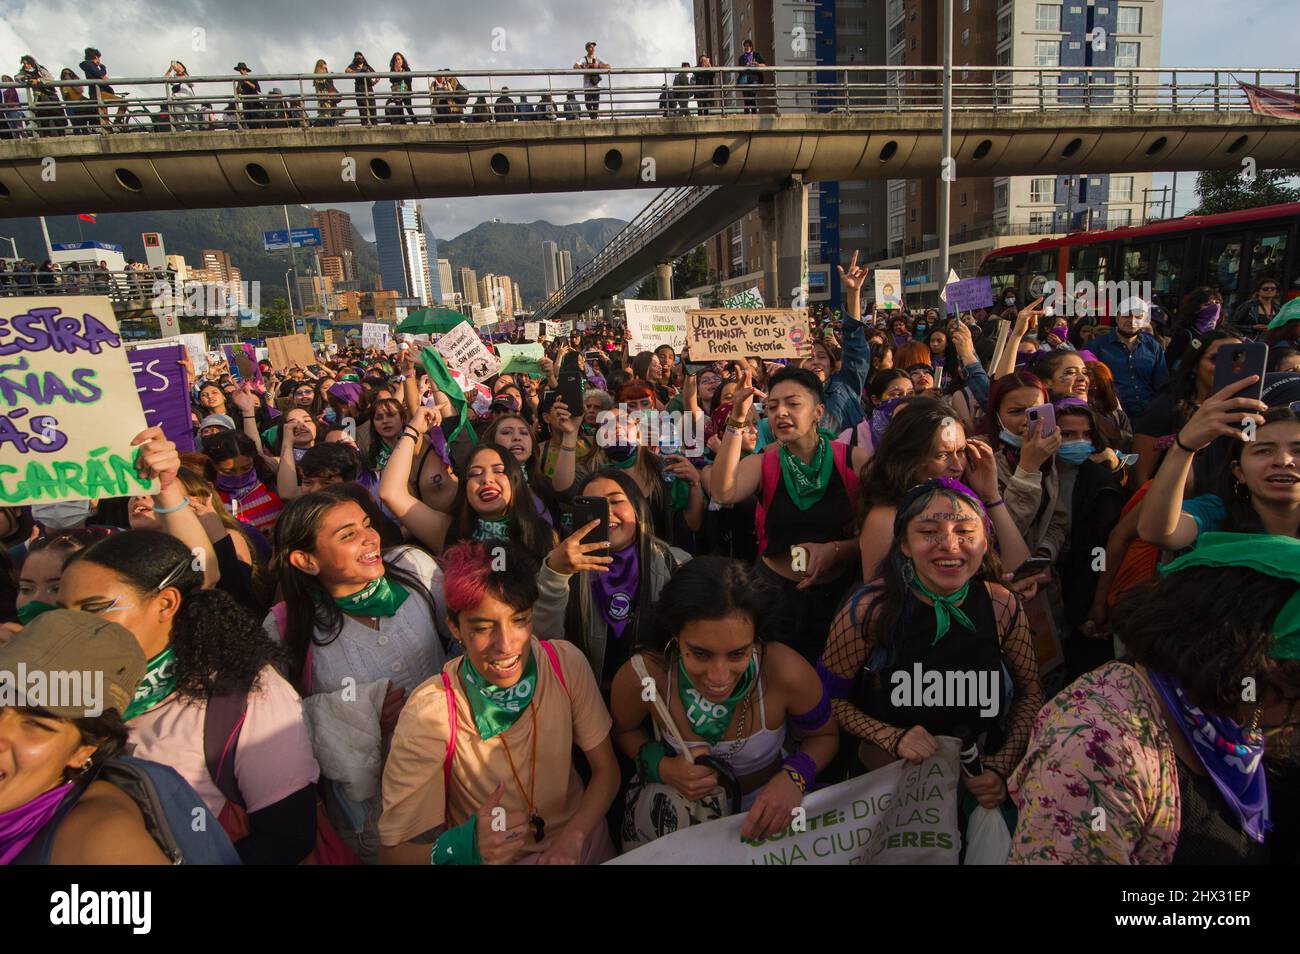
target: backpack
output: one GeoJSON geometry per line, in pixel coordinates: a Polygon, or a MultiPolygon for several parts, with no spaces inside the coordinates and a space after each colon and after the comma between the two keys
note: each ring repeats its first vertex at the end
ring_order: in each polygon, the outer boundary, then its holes
{"type": "MultiPolygon", "coordinates": [[[[210,813],[195,790],[171,766],[121,755],[103,763],[93,779],[109,782],[132,798],[142,813],[148,831],[165,855],[175,864],[208,865],[238,865],[242,863],[231,841],[219,824],[212,824],[199,831],[193,829],[197,811],[208,817],[210,813]]],[[[76,805],[86,790],[86,785],[66,800],[43,830],[12,863],[31,865],[49,865],[55,834],[61,822],[76,805]]]]}
{"type": "MultiPolygon", "coordinates": [[[[458,723],[453,682],[449,674],[444,670],[441,676],[447,701],[449,737],[443,765],[444,783],[444,804],[447,799],[451,784],[452,762],[455,754],[458,723]]],[[[543,649],[552,669],[558,678],[564,691],[569,694],[567,682],[560,665],[557,652],[549,640],[537,640],[543,649]]]]}
{"type": "MultiPolygon", "coordinates": [[[[758,544],[758,554],[763,554],[766,548],[766,517],[775,495],[780,478],[779,446],[773,444],[763,451],[759,500],[755,515],[755,527],[758,544]]],[[[845,444],[838,441],[830,441],[835,469],[839,474],[852,507],[856,508],[859,496],[859,484],[858,475],[851,465],[850,448],[845,444]]]]}

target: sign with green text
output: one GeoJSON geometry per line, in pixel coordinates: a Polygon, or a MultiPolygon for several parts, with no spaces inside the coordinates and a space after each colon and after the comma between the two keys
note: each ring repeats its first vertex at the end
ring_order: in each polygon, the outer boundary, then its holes
{"type": "Polygon", "coordinates": [[[109,300],[103,296],[0,298],[0,504],[8,506],[156,493],[158,482],[139,478],[134,463],[139,452],[130,442],[147,427],[130,363],[109,300]]]}

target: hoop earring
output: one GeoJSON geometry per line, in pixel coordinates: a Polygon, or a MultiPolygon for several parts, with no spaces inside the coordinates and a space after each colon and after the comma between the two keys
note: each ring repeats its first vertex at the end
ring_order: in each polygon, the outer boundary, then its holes
{"type": "Polygon", "coordinates": [[[900,575],[903,581],[907,586],[911,586],[915,579],[915,570],[913,561],[909,558],[904,560],[900,570],[900,575]]]}
{"type": "Polygon", "coordinates": [[[1245,486],[1244,482],[1234,479],[1233,491],[1235,495],[1242,497],[1244,499],[1249,500],[1251,496],[1249,489],[1245,486]]]}

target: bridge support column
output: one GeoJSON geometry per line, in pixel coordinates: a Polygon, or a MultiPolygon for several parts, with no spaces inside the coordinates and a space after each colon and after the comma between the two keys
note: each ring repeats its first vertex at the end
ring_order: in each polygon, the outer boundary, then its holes
{"type": "Polygon", "coordinates": [[[660,300],[669,300],[673,298],[673,273],[671,261],[656,263],[655,271],[657,295],[660,300]]]}
{"type": "Polygon", "coordinates": [[[803,307],[807,305],[808,237],[809,216],[807,185],[796,174],[774,198],[777,275],[776,295],[766,300],[783,307],[803,307]]]}
{"type": "Polygon", "coordinates": [[[613,320],[614,304],[614,300],[613,296],[606,296],[601,299],[600,309],[602,321],[612,324],[613,320]]]}

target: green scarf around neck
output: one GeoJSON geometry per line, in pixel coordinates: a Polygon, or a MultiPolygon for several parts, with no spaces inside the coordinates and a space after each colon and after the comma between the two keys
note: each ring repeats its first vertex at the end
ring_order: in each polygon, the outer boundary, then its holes
{"type": "Polygon", "coordinates": [[[123,716],[124,721],[129,721],[153,709],[174,692],[177,684],[176,663],[173,647],[169,644],[163,651],[148,661],[146,672],[138,686],[132,701],[123,716]]]}
{"type": "Polygon", "coordinates": [[[494,541],[505,540],[509,538],[509,514],[498,518],[476,517],[475,526],[470,539],[477,541],[494,541]]]}
{"type": "Polygon", "coordinates": [[[920,593],[933,601],[936,621],[936,630],[932,645],[937,644],[950,628],[952,619],[956,618],[958,622],[974,632],[975,627],[970,619],[957,604],[965,600],[971,584],[969,579],[958,591],[946,596],[936,594],[923,584],[918,577],[913,580],[911,585],[920,593]]]}
{"type": "Polygon", "coordinates": [[[392,617],[409,596],[409,592],[399,583],[393,583],[386,575],[371,582],[358,592],[347,596],[334,598],[335,605],[344,612],[352,615],[376,617],[392,617]]]}
{"type": "Polygon", "coordinates": [[[488,740],[508,730],[519,718],[533,699],[537,685],[537,669],[536,656],[530,644],[528,649],[529,657],[521,677],[513,686],[501,688],[493,685],[475,669],[468,656],[464,657],[461,673],[468,688],[467,695],[476,725],[482,738],[488,740]]]}
{"type": "Polygon", "coordinates": [[[818,445],[811,462],[805,463],[783,444],[779,450],[783,484],[791,500],[799,510],[807,510],[822,499],[829,484],[834,467],[833,452],[830,443],[833,437],[829,432],[818,429],[818,445]]]}
{"type": "Polygon", "coordinates": [[[757,675],[757,660],[751,656],[749,665],[732,694],[722,701],[715,703],[708,699],[693,686],[686,671],[683,658],[679,655],[678,660],[679,679],[678,684],[678,695],[688,722],[694,732],[712,745],[716,745],[722,738],[731,722],[735,708],[749,692],[757,675]]]}

